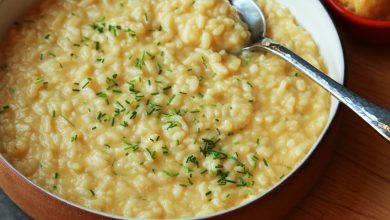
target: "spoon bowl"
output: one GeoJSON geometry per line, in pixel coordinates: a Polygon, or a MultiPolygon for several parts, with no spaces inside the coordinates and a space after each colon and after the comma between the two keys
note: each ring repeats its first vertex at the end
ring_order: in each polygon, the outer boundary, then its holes
{"type": "Polygon", "coordinates": [[[299,70],[317,83],[352,110],[371,126],[388,141],[390,142],[390,110],[378,106],[357,95],[332,79],[299,56],[290,50],[278,43],[266,37],[266,21],[261,9],[254,0],[230,0],[231,5],[236,9],[242,20],[248,26],[251,36],[252,45],[242,49],[242,51],[248,51],[252,52],[265,51],[270,52],[280,57],[294,66],[299,70]]]}
{"type": "Polygon", "coordinates": [[[266,20],[264,15],[262,11],[254,1],[250,0],[230,0],[230,2],[236,9],[242,21],[247,25],[249,30],[251,34],[251,39],[252,43],[256,42],[260,39],[264,37],[266,34],[266,20]]]}

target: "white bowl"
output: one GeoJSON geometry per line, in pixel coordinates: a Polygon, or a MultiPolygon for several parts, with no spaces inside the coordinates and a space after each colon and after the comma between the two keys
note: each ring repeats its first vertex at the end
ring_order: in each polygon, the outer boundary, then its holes
{"type": "MultiPolygon", "coordinates": [[[[338,34],[332,21],[324,8],[319,1],[307,0],[276,0],[283,5],[287,6],[295,17],[298,23],[311,34],[319,47],[331,78],[342,84],[344,80],[344,66],[345,68],[343,51],[338,34]]],[[[0,0],[0,39],[3,38],[9,27],[34,4],[39,1],[35,0],[0,0]]],[[[241,208],[254,201],[259,199],[279,186],[291,176],[295,171],[299,169],[304,162],[308,159],[324,136],[335,116],[339,103],[335,98],[332,97],[330,114],[328,122],[323,132],[311,150],[295,169],[282,181],[270,189],[265,194],[231,209],[223,211],[204,217],[207,218],[224,214],[241,208]]],[[[43,189],[40,190],[57,199],[80,209],[86,211],[111,218],[118,219],[123,219],[123,217],[115,216],[87,209],[68,202],[50,193],[43,189]]],[[[13,168],[9,163],[5,161],[4,157],[0,155],[0,160],[3,160],[12,171],[17,173],[21,176],[21,174],[13,168]]],[[[33,185],[35,184],[23,177],[22,177],[33,185]]]]}

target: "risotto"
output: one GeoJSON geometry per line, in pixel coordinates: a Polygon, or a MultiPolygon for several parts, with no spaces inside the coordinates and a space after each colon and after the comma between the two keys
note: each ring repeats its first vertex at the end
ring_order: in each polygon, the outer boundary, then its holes
{"type": "MultiPolygon", "coordinates": [[[[289,174],[311,149],[329,119],[330,95],[279,58],[268,53],[248,53],[238,56],[230,52],[240,49],[248,43],[250,35],[227,0],[145,0],[141,1],[87,0],[45,0],[32,12],[14,26],[2,44],[0,52],[0,152],[24,175],[43,188],[67,200],[92,209],[122,216],[144,218],[175,218],[201,216],[231,208],[263,194],[289,174]]],[[[324,65],[316,45],[309,34],[298,25],[289,11],[272,0],[257,0],[267,18],[269,36],[282,43],[324,71],[324,65]]]]}

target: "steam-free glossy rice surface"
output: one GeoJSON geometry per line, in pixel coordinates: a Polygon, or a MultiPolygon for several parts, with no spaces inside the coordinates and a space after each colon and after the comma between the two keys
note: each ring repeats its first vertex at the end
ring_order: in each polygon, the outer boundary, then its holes
{"type": "MultiPolygon", "coordinates": [[[[268,53],[249,53],[238,56],[231,53],[247,45],[250,35],[226,0],[146,0],[140,1],[46,0],[14,26],[2,43],[0,55],[0,152],[20,171],[38,185],[67,200],[92,209],[123,216],[143,218],[172,218],[201,216],[230,208],[261,195],[288,175],[307,153],[318,138],[328,119],[330,98],[327,93],[279,58],[268,53]]],[[[309,34],[297,25],[289,11],[272,0],[257,0],[267,17],[268,35],[290,48],[322,70],[324,66],[316,45],[309,34]]]]}

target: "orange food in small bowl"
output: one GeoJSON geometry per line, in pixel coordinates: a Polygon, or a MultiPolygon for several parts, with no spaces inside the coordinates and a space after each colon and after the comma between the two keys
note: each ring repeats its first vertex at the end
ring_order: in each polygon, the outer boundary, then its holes
{"type": "Polygon", "coordinates": [[[390,20],[390,0],[338,0],[351,11],[360,16],[365,17],[370,19],[383,20],[390,20]]]}
{"type": "Polygon", "coordinates": [[[340,28],[350,33],[355,37],[364,41],[375,43],[390,43],[390,0],[324,0],[324,3],[333,14],[335,19],[340,23],[340,28]]]}

